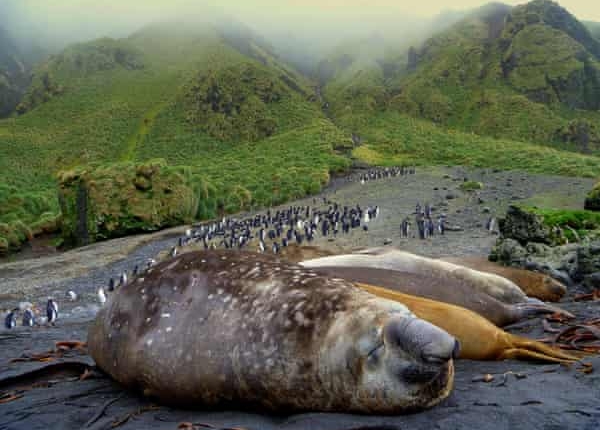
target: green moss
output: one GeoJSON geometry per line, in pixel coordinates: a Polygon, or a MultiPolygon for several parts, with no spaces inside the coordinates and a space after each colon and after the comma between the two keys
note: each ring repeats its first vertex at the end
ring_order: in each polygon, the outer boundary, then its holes
{"type": "Polygon", "coordinates": [[[562,210],[531,208],[527,208],[527,210],[541,217],[543,223],[550,227],[560,227],[565,235],[570,241],[574,241],[598,233],[600,229],[600,214],[598,213],[586,210],[562,210]]]}
{"type": "Polygon", "coordinates": [[[470,192],[483,189],[484,185],[480,182],[474,181],[466,181],[461,184],[460,187],[461,190],[466,192],[470,192]]]}

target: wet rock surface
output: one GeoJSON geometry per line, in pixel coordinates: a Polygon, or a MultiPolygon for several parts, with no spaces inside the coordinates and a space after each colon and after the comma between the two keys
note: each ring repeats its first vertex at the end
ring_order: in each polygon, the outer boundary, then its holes
{"type": "MultiPolygon", "coordinates": [[[[600,422],[600,357],[588,359],[595,370],[585,374],[580,366],[565,367],[513,361],[495,362],[460,361],[456,363],[455,389],[450,397],[439,406],[418,414],[396,417],[381,417],[315,413],[294,415],[267,416],[255,411],[189,411],[153,406],[151,401],[125,391],[100,372],[79,380],[86,367],[93,364],[89,356],[75,350],[49,362],[9,362],[23,355],[53,350],[56,341],[86,338],[87,326],[99,305],[95,291],[124,270],[128,270],[174,245],[183,228],[150,236],[124,238],[39,259],[0,264],[0,309],[10,309],[25,300],[39,306],[50,296],[56,297],[60,303],[59,319],[55,327],[18,328],[0,331],[0,392],[23,396],[0,405],[0,429],[141,428],[174,429],[182,422],[210,425],[217,428],[342,430],[361,428],[418,429],[447,428],[457,429],[560,428],[597,429],[600,422]],[[64,296],[68,290],[76,291],[78,298],[72,302],[64,296]],[[491,382],[481,381],[486,373],[494,376],[491,382]],[[31,379],[22,376],[37,371],[31,379]]],[[[592,182],[587,180],[528,175],[523,173],[456,169],[418,170],[416,175],[364,183],[337,178],[322,196],[308,198],[295,204],[313,204],[324,197],[342,204],[379,205],[382,214],[369,225],[369,232],[357,231],[330,242],[324,238],[317,239],[316,245],[336,252],[381,245],[390,240],[392,246],[431,257],[487,255],[497,238],[484,228],[489,216],[503,216],[514,194],[529,198],[552,194],[573,207],[581,207],[592,182]],[[399,225],[406,216],[412,218],[416,202],[432,204],[436,212],[446,212],[450,225],[460,225],[465,230],[423,240],[401,237],[399,225]],[[485,188],[476,192],[463,192],[458,189],[465,177],[483,183],[485,188]],[[449,189],[458,198],[445,200],[449,189]],[[491,213],[483,213],[482,200],[491,213]]],[[[582,291],[582,286],[571,286],[561,306],[577,315],[579,323],[600,317],[600,302],[574,302],[573,297],[582,291]]],[[[533,319],[512,327],[508,331],[532,338],[550,338],[556,334],[544,333],[541,319],[533,319]]]]}

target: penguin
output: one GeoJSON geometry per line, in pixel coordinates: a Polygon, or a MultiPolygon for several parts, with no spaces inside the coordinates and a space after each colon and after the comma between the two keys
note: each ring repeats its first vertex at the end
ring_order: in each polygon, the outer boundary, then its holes
{"type": "Polygon", "coordinates": [[[19,309],[17,308],[18,309],[13,309],[5,318],[5,328],[10,329],[11,329],[15,328],[17,324],[16,315],[19,309]]]}
{"type": "Polygon", "coordinates": [[[170,254],[171,258],[175,258],[177,255],[177,247],[173,247],[170,252],[170,254]]]}
{"type": "Polygon", "coordinates": [[[52,299],[48,299],[46,307],[47,320],[50,324],[54,325],[58,317],[58,307],[57,303],[53,300],[52,299]]]}
{"type": "Polygon", "coordinates": [[[288,240],[286,238],[282,238],[282,247],[287,247],[288,245],[288,240]]]}
{"type": "Polygon", "coordinates": [[[115,290],[116,284],[114,278],[110,278],[109,280],[108,289],[109,292],[113,292],[115,290]]]}
{"type": "Polygon", "coordinates": [[[368,225],[366,224],[363,225],[363,229],[366,233],[368,230],[368,225]]]}
{"type": "Polygon", "coordinates": [[[259,240],[262,242],[264,242],[265,238],[265,232],[264,228],[261,228],[259,232],[259,240]]]}
{"type": "Polygon", "coordinates": [[[132,276],[134,276],[134,277],[138,275],[139,271],[139,266],[137,265],[136,264],[132,272],[132,276]]]}
{"type": "Polygon", "coordinates": [[[259,252],[264,253],[265,251],[265,245],[263,241],[261,240],[259,243],[259,252]]]}
{"type": "Polygon", "coordinates": [[[126,285],[128,280],[127,276],[127,272],[125,271],[121,274],[120,279],[120,285],[122,286],[126,285]]]}
{"type": "Polygon", "coordinates": [[[101,287],[100,286],[97,293],[99,302],[103,305],[106,301],[106,296],[103,288],[101,287]]]}
{"type": "Polygon", "coordinates": [[[24,312],[22,320],[22,325],[26,327],[33,327],[35,324],[35,318],[34,314],[31,309],[26,309],[24,312]]]}
{"type": "Polygon", "coordinates": [[[274,242],[272,246],[272,250],[273,254],[278,254],[279,250],[279,246],[277,242],[274,242]]]}

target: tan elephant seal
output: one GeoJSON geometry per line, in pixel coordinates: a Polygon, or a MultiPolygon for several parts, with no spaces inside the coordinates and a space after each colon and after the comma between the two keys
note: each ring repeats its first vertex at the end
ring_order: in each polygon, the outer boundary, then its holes
{"type": "Polygon", "coordinates": [[[511,334],[500,329],[479,315],[467,309],[449,304],[404,294],[376,286],[356,283],[358,286],[379,297],[395,300],[405,305],[419,317],[439,326],[454,336],[461,342],[460,359],[486,360],[500,360],[509,359],[532,360],[567,364],[579,361],[580,357],[549,346],[537,341],[511,334]]]}
{"type": "Polygon", "coordinates": [[[567,293],[567,287],[560,282],[545,274],[519,268],[504,266],[498,264],[490,261],[484,257],[454,257],[452,258],[443,258],[444,261],[463,266],[480,271],[498,275],[510,280],[520,287],[529,297],[533,297],[544,301],[557,302],[567,293]]]}
{"type": "Polygon", "coordinates": [[[89,329],[88,348],[98,366],[126,387],[139,390],[163,403],[188,407],[208,407],[220,405],[256,406],[279,411],[330,411],[393,414],[431,407],[449,395],[453,384],[453,357],[458,354],[458,342],[446,332],[414,315],[402,304],[373,296],[347,281],[321,276],[310,270],[265,255],[225,251],[202,251],[186,253],[156,265],[111,295],[89,329]]]}

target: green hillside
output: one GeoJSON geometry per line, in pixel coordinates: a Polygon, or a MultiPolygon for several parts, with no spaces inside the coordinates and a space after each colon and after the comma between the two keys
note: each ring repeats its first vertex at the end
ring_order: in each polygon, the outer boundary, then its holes
{"type": "Polygon", "coordinates": [[[348,144],[342,132],[326,119],[314,99],[314,91],[306,80],[274,58],[268,48],[246,34],[237,34],[224,27],[188,27],[180,25],[162,25],[147,28],[124,40],[104,39],[70,47],[36,69],[32,84],[18,108],[21,116],[0,121],[0,200],[36,201],[31,208],[15,211],[20,204],[0,205],[0,223],[10,224],[19,220],[29,226],[43,214],[59,212],[56,197],[56,176],[59,171],[82,165],[141,161],[160,157],[174,164],[192,166],[219,189],[219,207],[230,211],[239,210],[229,197],[229,193],[242,187],[250,193],[249,206],[261,206],[318,191],[331,171],[345,168],[348,162],[334,152],[348,144]]]}
{"type": "Polygon", "coordinates": [[[414,118],[397,112],[389,111],[370,118],[368,126],[362,129],[364,144],[352,152],[355,157],[370,164],[379,165],[465,165],[506,170],[521,170],[537,173],[555,174],[567,176],[598,177],[600,173],[600,157],[581,154],[556,149],[545,146],[505,139],[497,139],[464,132],[450,131],[431,122],[414,118]]]}

